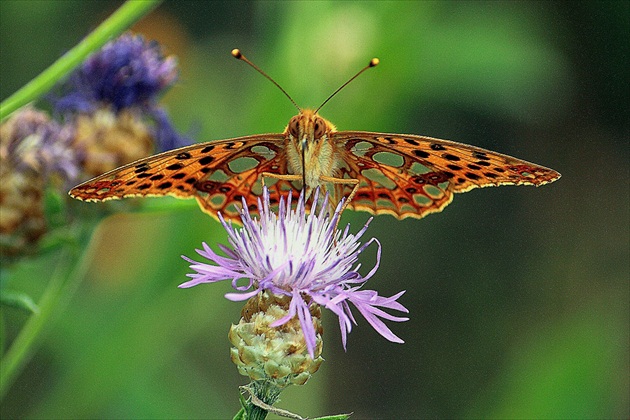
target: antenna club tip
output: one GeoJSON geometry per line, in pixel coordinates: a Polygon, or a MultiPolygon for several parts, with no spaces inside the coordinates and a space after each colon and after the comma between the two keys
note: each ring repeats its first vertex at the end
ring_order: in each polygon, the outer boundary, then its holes
{"type": "Polygon", "coordinates": [[[234,58],[240,59],[242,58],[242,54],[239,49],[236,49],[236,48],[232,50],[231,53],[234,58]]]}
{"type": "Polygon", "coordinates": [[[380,62],[381,61],[377,58],[372,58],[372,59],[369,64],[369,67],[373,67],[377,66],[380,62]]]}

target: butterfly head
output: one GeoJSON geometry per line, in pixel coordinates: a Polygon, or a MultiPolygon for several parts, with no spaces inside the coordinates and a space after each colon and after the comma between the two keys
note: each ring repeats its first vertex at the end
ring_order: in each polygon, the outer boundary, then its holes
{"type": "Polygon", "coordinates": [[[320,175],[327,175],[329,163],[333,157],[333,146],[331,140],[331,134],[336,131],[335,126],[312,110],[305,109],[292,118],[286,128],[284,133],[287,140],[287,152],[292,173],[303,174],[304,184],[310,187],[318,185],[320,175]]]}
{"type": "Polygon", "coordinates": [[[319,142],[327,140],[331,132],[336,131],[335,126],[312,110],[304,109],[297,115],[292,118],[285,130],[285,134],[290,140],[294,144],[298,145],[300,149],[306,150],[314,146],[319,142]]]}

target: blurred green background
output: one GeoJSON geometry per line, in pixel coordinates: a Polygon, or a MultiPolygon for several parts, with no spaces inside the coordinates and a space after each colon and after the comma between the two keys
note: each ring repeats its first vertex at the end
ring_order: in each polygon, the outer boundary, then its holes
{"type": "MultiPolygon", "coordinates": [[[[629,100],[628,75],[630,2],[305,2],[233,2],[167,1],[134,28],[179,57],[182,78],[163,100],[178,128],[202,141],[282,130],[296,109],[266,80],[229,55],[236,46],[278,81],[302,107],[315,107],[375,55],[382,64],[357,79],[321,111],[339,128],[428,135],[485,147],[554,168],[564,175],[558,182],[539,189],[506,187],[477,190],[457,197],[443,213],[420,220],[398,221],[388,216],[376,217],[367,233],[383,243],[382,267],[368,285],[386,296],[407,289],[400,301],[410,309],[410,322],[389,325],[407,343],[400,345],[384,341],[362,318],[349,337],[347,353],[342,349],[336,318],[327,313],[323,367],[307,385],[286,390],[278,406],[309,416],[354,411],[354,418],[629,418],[629,100]]],[[[228,325],[238,322],[241,306],[223,298],[230,285],[207,285],[185,290],[176,289],[189,270],[181,254],[192,256],[201,243],[226,242],[219,223],[201,213],[191,201],[182,206],[167,198],[149,200],[147,211],[111,215],[95,231],[89,248],[94,257],[85,279],[1,404],[1,418],[228,418],[238,411],[237,386],[247,382],[229,361],[228,325]]],[[[122,3],[118,1],[4,1],[0,2],[1,95],[4,99],[71,47],[122,3]]],[[[22,262],[11,279],[12,287],[40,296],[57,257],[55,253],[22,262]]],[[[22,326],[27,315],[8,308],[3,316],[10,336],[22,326]]],[[[342,219],[358,231],[369,215],[348,211],[342,219]]],[[[98,204],[81,204],[85,211],[97,211],[98,204]]],[[[367,254],[364,265],[371,268],[375,253],[367,254]]]]}

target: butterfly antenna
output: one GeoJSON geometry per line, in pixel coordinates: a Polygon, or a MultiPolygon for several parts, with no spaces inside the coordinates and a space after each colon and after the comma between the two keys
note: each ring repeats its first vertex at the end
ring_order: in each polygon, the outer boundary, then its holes
{"type": "Polygon", "coordinates": [[[285,90],[273,79],[257,66],[250,61],[241,53],[239,49],[234,49],[230,52],[235,58],[245,62],[252,67],[270,81],[284,93],[284,94],[299,111],[301,111],[301,109],[297,104],[285,90]]]}
{"type": "Polygon", "coordinates": [[[355,79],[361,74],[368,69],[374,67],[378,65],[380,61],[378,58],[372,58],[369,64],[362,69],[351,78],[342,85],[336,90],[317,108],[315,112],[316,113],[331,99],[340,91],[351,82],[355,79]]]}

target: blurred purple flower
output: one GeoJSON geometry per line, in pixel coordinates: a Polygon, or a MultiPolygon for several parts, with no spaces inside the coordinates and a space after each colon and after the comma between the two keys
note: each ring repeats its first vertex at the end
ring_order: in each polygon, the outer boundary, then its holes
{"type": "Polygon", "coordinates": [[[108,109],[116,114],[131,109],[135,114],[143,115],[151,122],[153,135],[157,150],[162,151],[191,144],[191,140],[178,134],[172,125],[166,113],[158,104],[159,96],[175,83],[178,77],[177,60],[171,56],[165,57],[158,43],[154,41],[148,42],[141,36],[127,33],[105,45],[102,49],[90,56],[50,98],[56,111],[64,115],[79,114],[93,114],[100,109],[108,109]]]}
{"type": "Polygon", "coordinates": [[[72,148],[73,134],[72,129],[67,126],[62,126],[49,118],[46,114],[31,107],[27,106],[16,112],[0,126],[0,161],[6,172],[17,171],[23,172],[29,171],[45,179],[51,176],[56,175],[69,182],[75,181],[79,173],[77,152],[72,148]]]}
{"type": "Polygon", "coordinates": [[[67,126],[61,126],[46,115],[28,105],[15,112],[0,125],[0,263],[11,262],[16,258],[36,251],[40,238],[48,231],[44,199],[48,186],[58,187],[76,180],[79,172],[79,159],[72,145],[73,136],[72,129],[67,126]]]}
{"type": "Polygon", "coordinates": [[[99,51],[89,57],[78,70],[73,73],[65,86],[67,93],[56,100],[56,106],[59,111],[92,112],[103,103],[110,104],[116,112],[134,106],[154,106],[158,94],[177,80],[177,63],[174,57],[163,57],[160,46],[155,42],[148,42],[140,35],[124,34],[117,39],[108,43],[99,51]]]}
{"type": "MultiPolygon", "coordinates": [[[[291,301],[288,315],[270,325],[276,327],[284,324],[297,315],[305,337],[309,353],[313,356],[316,338],[309,307],[311,300],[338,315],[344,349],[348,332],[356,322],[351,312],[349,303],[353,304],[378,333],[392,342],[403,343],[385,324],[380,318],[400,322],[409,318],[392,316],[380,308],[385,308],[408,313],[407,309],[397,301],[404,291],[390,297],[383,297],[373,290],[360,290],[366,281],[373,276],[378,267],[380,259],[380,243],[374,237],[361,246],[359,240],[367,229],[369,222],[355,235],[349,234],[349,224],[343,232],[336,228],[342,203],[338,205],[332,218],[328,216],[328,196],[324,199],[318,213],[314,204],[310,214],[306,215],[305,200],[302,194],[295,210],[291,210],[291,196],[280,201],[278,214],[271,212],[267,188],[258,204],[260,219],[253,219],[244,204],[241,216],[244,226],[238,229],[227,223],[219,216],[234,249],[219,245],[226,256],[219,256],[204,242],[202,250],[196,250],[200,255],[215,264],[199,262],[183,256],[195,272],[187,276],[193,279],[178,286],[185,289],[202,283],[211,283],[231,279],[233,288],[240,293],[226,293],[226,298],[233,301],[246,300],[265,290],[277,295],[291,296],[291,301]],[[376,264],[365,277],[359,273],[358,255],[373,243],[378,245],[376,264]],[[236,282],[244,277],[249,280],[247,285],[239,286],[236,282]]],[[[318,203],[318,191],[312,202],[318,203]]]]}

